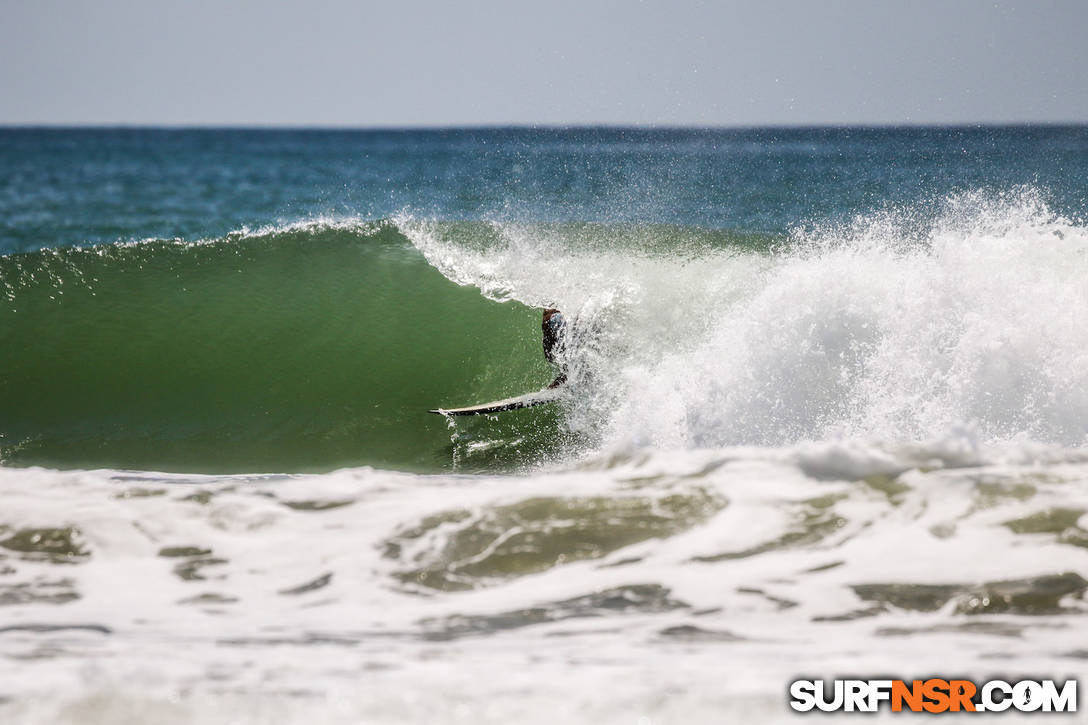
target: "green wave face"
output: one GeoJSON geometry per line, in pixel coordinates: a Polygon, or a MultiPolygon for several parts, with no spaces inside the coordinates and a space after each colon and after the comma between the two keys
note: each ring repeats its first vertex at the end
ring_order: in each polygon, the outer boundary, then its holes
{"type": "Polygon", "coordinates": [[[424,471],[459,466],[470,471],[500,467],[542,456],[559,440],[557,412],[538,409],[510,413],[500,421],[472,419],[449,430],[446,419],[426,413],[428,408],[471,404],[539,389],[552,374],[540,351],[539,312],[515,302],[497,303],[446,279],[390,224],[300,227],[191,245],[160,241],[80,249],[49,250],[0,258],[0,460],[8,464],[90,468],[105,467],[197,472],[316,471],[365,464],[424,471]]]}

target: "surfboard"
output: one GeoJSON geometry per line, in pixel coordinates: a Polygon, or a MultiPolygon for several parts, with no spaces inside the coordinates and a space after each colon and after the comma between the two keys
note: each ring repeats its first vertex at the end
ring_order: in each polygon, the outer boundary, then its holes
{"type": "Polygon", "coordinates": [[[562,395],[561,389],[555,388],[545,389],[510,398],[488,402],[476,406],[446,409],[442,408],[429,410],[428,412],[446,416],[463,416],[491,414],[516,409],[532,407],[555,401],[562,395]]]}

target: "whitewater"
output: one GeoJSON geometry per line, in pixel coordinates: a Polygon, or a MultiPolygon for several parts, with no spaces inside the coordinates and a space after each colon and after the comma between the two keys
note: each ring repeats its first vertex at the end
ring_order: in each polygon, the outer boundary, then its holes
{"type": "Polygon", "coordinates": [[[590,403],[581,397],[573,425],[600,429],[606,445],[634,444],[666,448],[693,448],[734,444],[779,445],[805,440],[860,436],[891,441],[928,441],[968,426],[982,443],[1040,442],[1075,447],[1088,443],[1088,327],[1082,323],[1088,304],[1088,242],[1084,228],[1051,212],[1036,191],[1028,189],[1000,195],[967,193],[942,200],[939,213],[920,230],[907,210],[891,210],[832,228],[800,229],[771,253],[738,252],[736,248],[699,251],[697,242],[676,244],[667,255],[637,249],[637,239],[608,240],[608,231],[595,230],[604,252],[565,234],[541,235],[532,229],[499,228],[500,244],[472,254],[450,244],[425,224],[403,223],[428,260],[447,277],[497,300],[515,299],[534,307],[556,305],[586,322],[574,369],[593,380],[590,403]]]}
{"type": "Polygon", "coordinates": [[[793,722],[786,695],[792,679],[849,677],[1080,678],[1088,652],[1088,224],[1038,185],[965,188],[840,214],[794,218],[782,230],[668,219],[549,219],[515,209],[468,218],[402,206],[373,216],[317,214],[209,233],[21,249],[0,259],[0,716],[10,722],[593,722],[793,722]],[[555,405],[468,420],[426,415],[427,407],[473,403],[539,388],[555,374],[540,352],[540,308],[560,307],[569,320],[567,396],[555,405]]]}

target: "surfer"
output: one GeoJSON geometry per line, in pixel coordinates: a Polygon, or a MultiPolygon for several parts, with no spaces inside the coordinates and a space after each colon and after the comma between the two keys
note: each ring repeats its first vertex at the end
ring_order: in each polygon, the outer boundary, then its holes
{"type": "Polygon", "coordinates": [[[544,354],[548,362],[559,368],[558,375],[545,389],[515,397],[463,408],[437,408],[429,410],[430,413],[446,416],[458,416],[489,415],[505,411],[535,406],[556,401],[565,395],[562,391],[555,391],[567,382],[567,356],[565,351],[568,332],[564,315],[557,308],[548,308],[543,311],[542,326],[542,342],[544,354]]]}
{"type": "Polygon", "coordinates": [[[548,308],[543,311],[542,326],[542,341],[544,354],[548,362],[559,368],[558,375],[545,389],[515,397],[463,408],[434,408],[428,412],[448,417],[459,416],[490,415],[498,412],[531,407],[556,401],[563,396],[563,392],[551,392],[567,382],[567,366],[565,350],[567,343],[567,333],[566,320],[561,312],[554,308],[548,308]]]}
{"type": "Polygon", "coordinates": [[[548,389],[554,389],[565,383],[567,378],[566,365],[562,360],[561,353],[565,344],[566,321],[561,311],[555,308],[548,308],[543,311],[542,326],[542,341],[544,354],[548,362],[559,367],[559,373],[552,383],[548,385],[548,389]]]}

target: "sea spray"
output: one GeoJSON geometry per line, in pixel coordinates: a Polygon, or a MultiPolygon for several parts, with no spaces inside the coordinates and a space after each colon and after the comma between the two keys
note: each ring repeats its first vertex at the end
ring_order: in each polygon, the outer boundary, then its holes
{"type": "Polygon", "coordinates": [[[582,360],[595,384],[567,419],[574,428],[599,431],[598,443],[690,448],[742,444],[777,445],[843,435],[903,441],[933,439],[966,424],[987,442],[1032,440],[1078,447],[1088,434],[1088,328],[1082,324],[1088,301],[1088,229],[1053,213],[1037,191],[1024,189],[1002,194],[975,192],[948,196],[928,220],[913,218],[909,209],[882,212],[841,225],[798,230],[768,253],[739,244],[713,245],[704,237],[698,250],[674,237],[677,255],[641,248],[627,229],[597,229],[594,246],[578,243],[585,231],[496,226],[492,246],[478,251],[441,238],[440,226],[403,220],[398,223],[433,264],[456,282],[475,285],[494,298],[565,306],[584,327],[592,327],[582,360]]]}

